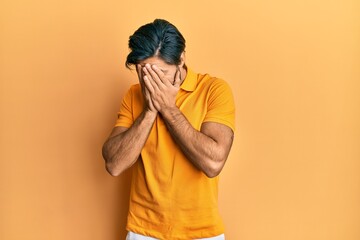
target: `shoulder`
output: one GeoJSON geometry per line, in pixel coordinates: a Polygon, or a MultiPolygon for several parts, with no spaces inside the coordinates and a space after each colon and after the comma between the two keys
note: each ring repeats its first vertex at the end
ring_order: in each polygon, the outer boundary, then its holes
{"type": "Polygon", "coordinates": [[[141,89],[140,84],[134,84],[130,86],[126,92],[126,95],[138,95],[136,94],[141,93],[141,89]]]}
{"type": "Polygon", "coordinates": [[[126,101],[133,101],[135,99],[139,98],[139,97],[141,94],[141,89],[140,84],[134,84],[130,86],[125,93],[124,97],[122,98],[126,101]]]}
{"type": "Polygon", "coordinates": [[[198,74],[198,84],[201,86],[208,88],[209,91],[230,91],[231,93],[231,88],[227,81],[226,81],[223,79],[218,77],[212,76],[209,74],[198,74]]]}
{"type": "Polygon", "coordinates": [[[137,91],[141,90],[140,84],[138,83],[136,84],[134,84],[130,86],[129,91],[137,91]]]}

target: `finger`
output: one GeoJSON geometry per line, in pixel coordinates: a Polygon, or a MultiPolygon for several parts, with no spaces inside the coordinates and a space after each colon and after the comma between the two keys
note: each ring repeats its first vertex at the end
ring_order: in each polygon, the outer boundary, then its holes
{"type": "Polygon", "coordinates": [[[143,72],[145,76],[147,76],[149,80],[152,80],[152,76],[151,75],[146,67],[142,67],[143,72]]]}
{"type": "Polygon", "coordinates": [[[139,76],[141,75],[141,65],[140,64],[136,64],[136,70],[139,76]]]}
{"type": "Polygon", "coordinates": [[[149,63],[149,65],[147,64],[146,66],[147,70],[151,76],[152,78],[156,83],[156,85],[157,83],[160,88],[161,86],[162,82],[163,84],[163,79],[161,79],[159,75],[153,70],[152,65],[151,67],[149,63]]]}
{"type": "Polygon", "coordinates": [[[152,82],[154,81],[149,80],[148,76],[147,75],[143,77],[144,81],[144,84],[147,90],[152,94],[154,93],[156,89],[154,89],[158,87],[157,86],[153,86],[152,82]]]}
{"type": "Polygon", "coordinates": [[[142,68],[141,66],[137,66],[138,77],[140,84],[142,87],[142,88],[146,87],[144,85],[144,81],[143,79],[145,75],[143,71],[142,72],[142,68]]]}
{"type": "Polygon", "coordinates": [[[165,78],[165,75],[163,71],[155,65],[152,65],[151,68],[156,74],[163,83],[166,84],[168,82],[165,78]]]}
{"type": "Polygon", "coordinates": [[[173,85],[174,86],[178,88],[180,87],[181,79],[181,73],[179,69],[178,69],[175,75],[175,77],[173,85]]]}
{"type": "Polygon", "coordinates": [[[137,66],[136,64],[136,69],[138,76],[139,82],[141,86],[142,90],[143,89],[145,88],[144,79],[143,81],[144,75],[142,68],[140,64],[138,64],[137,66]]]}
{"type": "Polygon", "coordinates": [[[147,65],[144,68],[143,66],[143,70],[148,79],[150,84],[154,87],[155,90],[163,89],[162,85],[164,84],[162,82],[157,75],[151,68],[149,64],[145,64],[147,65]]]}

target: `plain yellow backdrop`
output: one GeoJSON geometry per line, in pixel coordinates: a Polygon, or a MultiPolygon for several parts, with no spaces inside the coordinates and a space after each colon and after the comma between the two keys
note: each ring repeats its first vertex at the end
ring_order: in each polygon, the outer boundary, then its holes
{"type": "Polygon", "coordinates": [[[226,237],[231,240],[359,240],[360,234],[360,2],[356,0],[268,1],[225,0],[221,1],[176,1],[52,0],[2,0],[0,4],[0,211],[0,240],[61,240],[68,239],[91,240],[109,240],[124,239],[129,189],[129,171],[115,179],[106,173],[101,155],[101,146],[114,125],[121,98],[130,85],[137,82],[136,75],[124,67],[128,38],[139,26],[158,18],[164,18],[175,24],[187,39],[187,64],[197,72],[206,73],[223,78],[231,85],[235,96],[237,112],[236,117],[237,130],[232,151],[220,177],[220,210],[226,225],[226,237]]]}

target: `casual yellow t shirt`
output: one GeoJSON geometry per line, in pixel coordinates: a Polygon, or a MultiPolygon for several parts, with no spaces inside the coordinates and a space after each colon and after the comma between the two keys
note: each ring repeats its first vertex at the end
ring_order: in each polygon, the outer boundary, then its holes
{"type": "MultiPolygon", "coordinates": [[[[132,178],[129,209],[127,225],[127,230],[140,234],[166,240],[178,239],[185,240],[216,236],[224,233],[224,227],[218,209],[218,177],[209,178],[201,171],[196,168],[185,156],[172,138],[162,118],[158,116],[155,121],[149,136],[138,160],[132,168],[133,173],[132,178]]],[[[176,104],[187,119],[196,130],[200,130],[202,122],[215,122],[223,124],[229,127],[234,131],[235,111],[233,96],[229,85],[223,80],[212,77],[207,74],[197,74],[188,68],[186,77],[176,97],[176,104]]],[[[130,127],[143,109],[143,98],[140,85],[136,84],[132,86],[123,99],[117,119],[116,126],[130,127]]]]}

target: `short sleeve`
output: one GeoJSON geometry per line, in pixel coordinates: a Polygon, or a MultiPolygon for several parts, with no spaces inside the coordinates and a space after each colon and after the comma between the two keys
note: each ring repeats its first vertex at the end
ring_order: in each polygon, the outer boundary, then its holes
{"type": "Polygon", "coordinates": [[[226,81],[220,79],[216,79],[212,84],[209,90],[209,95],[207,107],[207,112],[205,117],[204,122],[214,122],[223,124],[229,127],[235,132],[235,107],[233,95],[230,87],[226,81]]]}
{"type": "Polygon", "coordinates": [[[120,107],[120,109],[117,115],[117,118],[115,126],[120,126],[129,128],[133,123],[134,119],[133,121],[132,104],[133,106],[132,101],[133,97],[132,88],[130,88],[127,92],[122,100],[120,107]]]}

